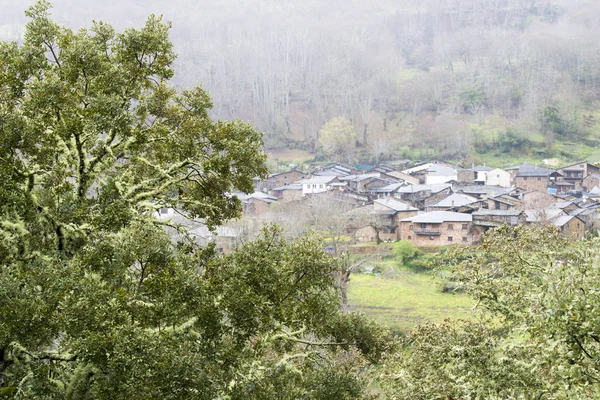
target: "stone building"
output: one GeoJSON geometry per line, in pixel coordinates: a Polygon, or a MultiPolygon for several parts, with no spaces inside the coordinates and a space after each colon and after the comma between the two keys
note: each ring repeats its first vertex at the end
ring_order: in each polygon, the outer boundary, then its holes
{"type": "Polygon", "coordinates": [[[444,211],[434,211],[401,220],[400,227],[400,239],[410,241],[417,246],[438,246],[458,244],[463,245],[471,245],[478,242],[479,238],[476,233],[472,228],[472,216],[468,214],[444,211]]]}

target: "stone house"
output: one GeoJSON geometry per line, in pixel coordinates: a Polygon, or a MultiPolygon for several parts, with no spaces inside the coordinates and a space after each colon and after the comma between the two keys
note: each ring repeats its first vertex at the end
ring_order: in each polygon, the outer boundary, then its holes
{"type": "Polygon", "coordinates": [[[280,173],[270,174],[266,180],[262,181],[255,181],[255,190],[257,191],[268,192],[277,187],[288,185],[299,180],[307,178],[307,174],[297,170],[292,170],[290,171],[282,172],[280,173]]]}
{"type": "Polygon", "coordinates": [[[294,183],[274,188],[270,192],[270,194],[275,197],[281,202],[287,202],[299,200],[302,198],[302,194],[303,192],[302,188],[302,184],[297,183],[294,183]]]}
{"type": "Polygon", "coordinates": [[[594,173],[587,175],[583,180],[581,184],[581,188],[586,191],[590,191],[595,187],[600,187],[600,173],[594,173]]]}
{"type": "Polygon", "coordinates": [[[426,206],[426,211],[456,211],[461,207],[470,205],[473,206],[480,201],[477,198],[470,196],[462,194],[454,193],[433,204],[426,206]]]}
{"type": "Polygon", "coordinates": [[[504,225],[513,226],[526,223],[526,215],[524,211],[520,210],[491,210],[481,209],[472,213],[473,223],[473,228],[478,231],[478,236],[480,237],[487,232],[487,231],[504,225]]]}
{"type": "Polygon", "coordinates": [[[568,182],[573,184],[573,189],[579,189],[588,190],[592,188],[593,186],[584,189],[584,179],[588,176],[592,174],[600,174],[600,168],[593,164],[586,162],[582,161],[572,164],[568,165],[559,169],[558,172],[562,175],[560,181],[568,182]]]}
{"type": "Polygon", "coordinates": [[[574,240],[579,240],[583,238],[585,234],[585,222],[577,216],[565,215],[561,215],[549,221],[558,228],[563,236],[570,238],[574,240]]]}
{"type": "Polygon", "coordinates": [[[439,246],[456,244],[467,245],[471,245],[478,242],[479,238],[475,230],[472,229],[472,216],[469,214],[458,213],[445,211],[434,211],[420,214],[416,216],[401,220],[400,231],[400,238],[403,240],[408,240],[417,246],[439,246]]]}
{"type": "Polygon", "coordinates": [[[452,184],[440,184],[438,185],[410,185],[398,188],[393,196],[396,198],[408,202],[415,207],[423,210],[427,205],[434,204],[438,202],[452,193],[452,184]]]}
{"type": "Polygon", "coordinates": [[[502,210],[523,209],[521,201],[514,197],[507,194],[491,197],[487,199],[487,208],[490,210],[502,210]]]}

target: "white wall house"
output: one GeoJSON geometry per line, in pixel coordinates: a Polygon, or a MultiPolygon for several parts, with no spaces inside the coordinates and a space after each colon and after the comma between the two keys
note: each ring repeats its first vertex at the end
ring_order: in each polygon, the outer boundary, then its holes
{"type": "Polygon", "coordinates": [[[314,176],[314,177],[307,179],[302,180],[296,183],[302,184],[302,195],[305,196],[309,194],[321,193],[332,189],[332,184],[335,182],[340,182],[336,176],[314,176]]]}
{"type": "Polygon", "coordinates": [[[486,177],[485,184],[488,185],[492,185],[504,187],[511,187],[511,174],[504,170],[497,168],[486,173],[486,177]]]}
{"type": "Polygon", "coordinates": [[[449,167],[435,164],[428,169],[425,181],[426,185],[440,184],[458,180],[457,169],[449,167]]]}

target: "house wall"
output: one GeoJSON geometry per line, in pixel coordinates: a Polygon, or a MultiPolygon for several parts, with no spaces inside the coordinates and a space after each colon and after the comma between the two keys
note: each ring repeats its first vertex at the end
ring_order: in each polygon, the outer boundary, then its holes
{"type": "MultiPolygon", "coordinates": [[[[371,226],[367,226],[359,229],[355,232],[355,238],[357,242],[365,243],[370,242],[376,242],[377,238],[377,234],[375,229],[371,226]]],[[[398,239],[397,229],[384,229],[380,230],[379,235],[380,240],[384,242],[391,241],[397,241],[398,239]]]]}
{"type": "Polygon", "coordinates": [[[430,205],[431,205],[435,204],[449,196],[451,192],[451,188],[448,188],[443,190],[424,199],[423,205],[426,207],[430,205]]]}
{"type": "Polygon", "coordinates": [[[400,223],[400,229],[399,238],[402,240],[407,240],[417,246],[436,246],[459,245],[471,245],[479,239],[476,234],[476,230],[472,229],[472,222],[446,222],[439,224],[426,224],[424,229],[421,224],[405,221],[400,223]],[[435,235],[419,234],[423,229],[426,231],[434,231],[439,232],[439,235],[435,235]]]}
{"type": "Polygon", "coordinates": [[[296,201],[301,199],[302,197],[302,190],[285,190],[281,192],[281,197],[279,201],[284,202],[296,201]]]}
{"type": "Polygon", "coordinates": [[[580,240],[584,237],[585,231],[585,223],[578,218],[573,218],[568,222],[562,226],[561,230],[561,234],[566,237],[576,240],[580,240]]]}
{"type": "Polygon", "coordinates": [[[302,186],[302,194],[303,196],[309,194],[321,193],[325,192],[329,189],[328,184],[319,183],[311,184],[304,183],[302,186]]]}
{"type": "Polygon", "coordinates": [[[427,175],[425,179],[425,183],[428,184],[441,184],[449,182],[453,180],[457,181],[457,175],[456,173],[452,175],[440,176],[435,176],[427,175]]]}
{"type": "Polygon", "coordinates": [[[597,175],[589,175],[583,180],[582,184],[582,188],[587,191],[591,190],[592,188],[596,186],[600,187],[600,177],[597,175]]]}
{"type": "Polygon", "coordinates": [[[475,176],[474,171],[467,169],[457,170],[457,181],[460,183],[464,183],[473,184],[475,179],[475,176]]]}
{"type": "Polygon", "coordinates": [[[494,185],[504,187],[511,187],[511,176],[509,172],[499,169],[493,169],[495,170],[488,171],[486,176],[485,185],[494,185]]]}
{"type": "Polygon", "coordinates": [[[547,188],[549,182],[547,177],[539,177],[519,176],[515,176],[515,186],[519,187],[528,191],[535,191],[546,192],[547,188]]]}

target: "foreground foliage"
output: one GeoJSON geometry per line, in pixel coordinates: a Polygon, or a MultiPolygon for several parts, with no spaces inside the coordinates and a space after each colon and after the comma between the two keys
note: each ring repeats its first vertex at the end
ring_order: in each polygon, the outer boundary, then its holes
{"type": "Polygon", "coordinates": [[[337,261],[324,255],[319,241],[314,236],[286,242],[276,228],[267,228],[260,238],[221,258],[211,248],[199,249],[180,226],[153,217],[161,206],[177,208],[212,227],[240,213],[240,200],[227,194],[234,189],[251,191],[252,177],[265,174],[261,135],[246,123],[216,122],[209,117],[210,98],[200,87],[180,94],[168,86],[174,54],[168,38],[169,25],[152,15],[144,27],[119,33],[100,21],[76,33],[55,24],[49,17],[49,4],[41,1],[28,10],[30,19],[23,44],[0,43],[0,259],[0,395],[13,398],[127,399],[140,398],[355,398],[364,395],[367,366],[380,358],[387,345],[383,331],[360,316],[339,314],[339,300],[332,277],[337,261]],[[180,231],[178,244],[167,233],[165,226],[180,231]]]}
{"type": "Polygon", "coordinates": [[[564,398],[591,398],[600,394],[600,299],[597,285],[600,280],[600,240],[595,237],[574,243],[564,238],[552,227],[505,227],[496,230],[487,235],[480,247],[456,250],[445,259],[445,268],[450,264],[455,278],[488,315],[479,322],[449,323],[423,326],[415,330],[404,342],[404,351],[388,358],[384,370],[385,382],[392,398],[564,398]]]}

